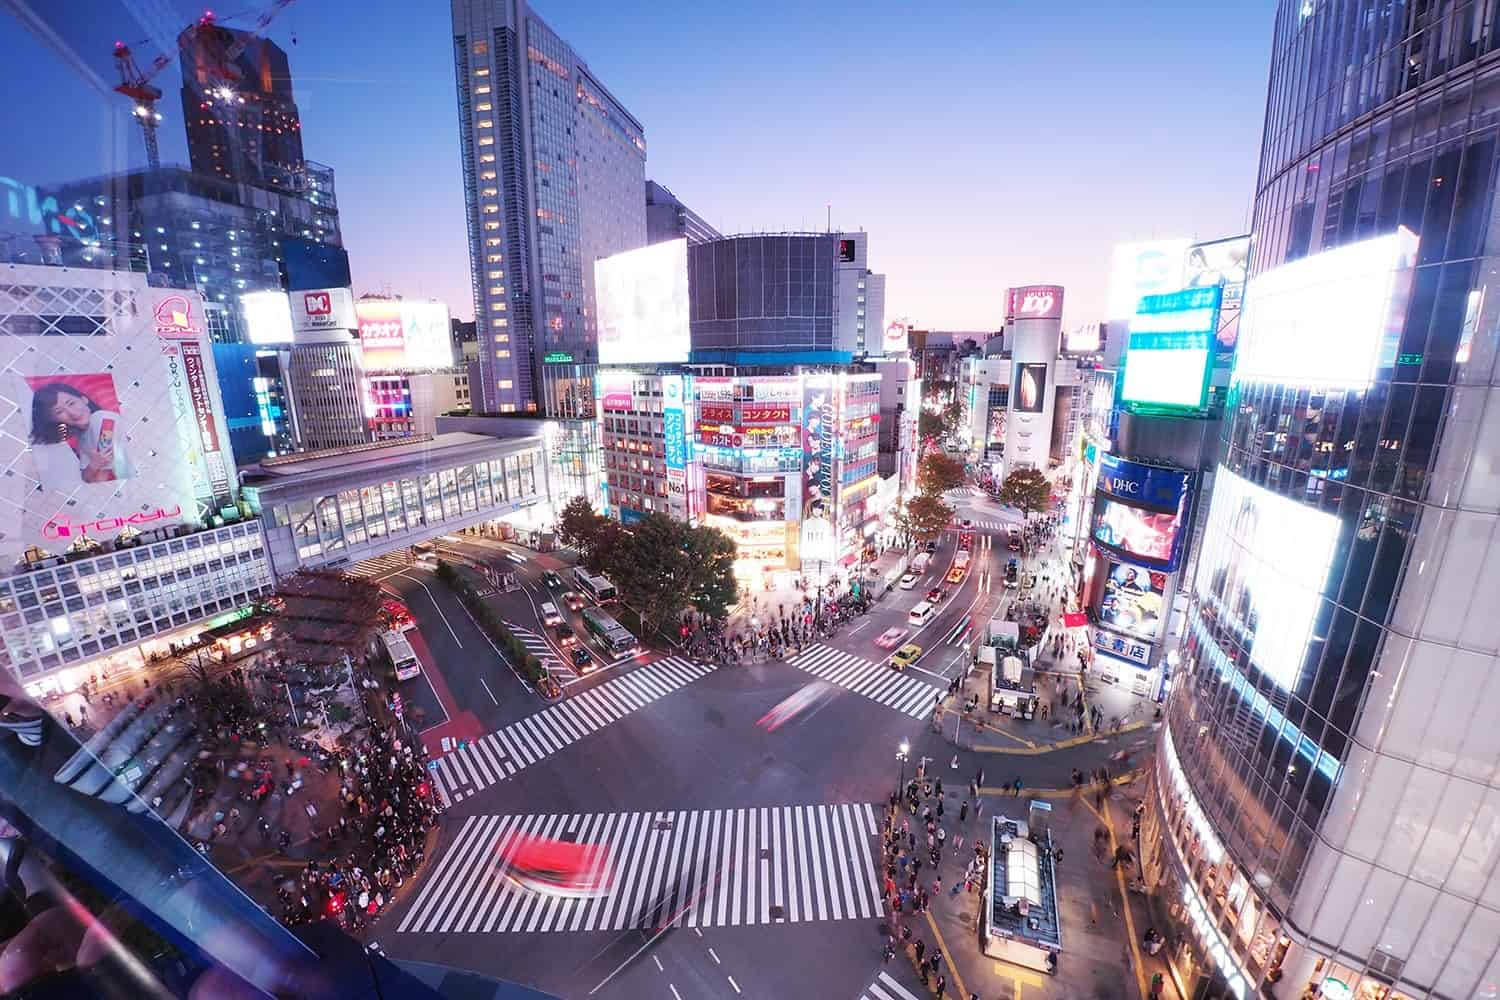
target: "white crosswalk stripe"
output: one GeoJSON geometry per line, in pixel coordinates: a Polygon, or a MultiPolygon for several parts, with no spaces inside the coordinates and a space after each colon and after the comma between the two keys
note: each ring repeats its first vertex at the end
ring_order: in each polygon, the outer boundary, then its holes
{"type": "Polygon", "coordinates": [[[578,693],[438,758],[438,766],[431,774],[448,802],[457,802],[512,775],[634,711],[645,706],[716,669],[713,664],[696,664],[682,657],[668,656],[578,693]]]}
{"type": "Polygon", "coordinates": [[[876,981],[866,988],[860,995],[860,1000],[917,1000],[916,996],[904,987],[886,972],[881,970],[876,981]]]}
{"type": "Polygon", "coordinates": [[[363,561],[343,570],[350,575],[362,578],[383,577],[413,566],[406,550],[403,549],[363,561]]]}
{"type": "Polygon", "coordinates": [[[925,718],[931,713],[936,697],[943,690],[905,673],[893,671],[883,662],[875,662],[823,644],[817,644],[788,662],[794,666],[877,702],[916,718],[925,718]]]}
{"type": "Polygon", "coordinates": [[[969,530],[1002,532],[1007,531],[1011,524],[1010,522],[990,520],[973,520],[970,528],[961,528],[958,530],[969,530]]]}
{"type": "Polygon", "coordinates": [[[710,927],[878,918],[883,911],[877,874],[877,808],[867,802],[735,809],[559,815],[489,815],[469,817],[427,878],[396,930],[407,933],[613,931],[661,920],[677,926],[710,927]],[[610,894],[586,899],[538,895],[511,882],[497,856],[511,842],[532,835],[581,843],[609,845],[610,894]]]}
{"type": "Polygon", "coordinates": [[[557,657],[555,653],[542,636],[533,630],[506,620],[506,625],[515,635],[532,655],[536,656],[555,679],[559,675],[571,676],[571,672],[567,670],[557,657]]]}

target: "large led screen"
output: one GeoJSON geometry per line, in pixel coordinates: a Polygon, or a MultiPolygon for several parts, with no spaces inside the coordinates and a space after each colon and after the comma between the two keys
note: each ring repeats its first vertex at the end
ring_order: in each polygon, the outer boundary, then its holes
{"type": "Polygon", "coordinates": [[[403,326],[405,365],[413,369],[437,369],[450,367],[454,364],[450,315],[447,306],[441,302],[402,300],[400,304],[401,321],[403,326]]]}
{"type": "Polygon", "coordinates": [[[1099,611],[1099,620],[1105,625],[1152,642],[1158,637],[1162,620],[1166,612],[1165,604],[1166,574],[1144,568],[1110,561],[1099,611]]]}
{"type": "Polygon", "coordinates": [[[687,240],[677,238],[595,261],[599,363],[606,365],[686,362],[689,348],[687,240]]]}
{"type": "MultiPolygon", "coordinates": [[[[1048,365],[1044,363],[1016,364],[1016,385],[1011,400],[1011,408],[1017,412],[1026,413],[1042,413],[1045,407],[1045,394],[1048,365]]],[[[976,403],[971,400],[971,413],[976,403]]]]}
{"type": "Polygon", "coordinates": [[[1217,351],[1221,358],[1233,352],[1237,341],[1240,309],[1246,281],[1250,240],[1248,235],[1193,245],[1188,252],[1183,284],[1188,287],[1209,287],[1217,285],[1224,289],[1215,339],[1217,351]]]}
{"type": "Polygon", "coordinates": [[[1338,537],[1338,518],[1256,486],[1220,465],[1216,478],[1195,586],[1206,617],[1218,626],[1219,633],[1233,636],[1256,668],[1285,690],[1296,687],[1338,537]]]}
{"type": "Polygon", "coordinates": [[[361,299],[354,304],[365,369],[370,372],[399,371],[406,367],[406,333],[400,301],[389,299],[361,299]]]}
{"type": "Polygon", "coordinates": [[[1121,393],[1122,402],[1132,409],[1160,408],[1198,411],[1207,405],[1209,378],[1215,353],[1215,338],[1223,287],[1217,285],[1143,297],[1130,323],[1121,393]]]}
{"type": "Polygon", "coordinates": [[[249,341],[256,344],[277,344],[290,343],[295,340],[288,294],[281,291],[269,290],[246,293],[239,297],[249,341]]]}
{"type": "Polygon", "coordinates": [[[1252,279],[1247,286],[1233,377],[1237,382],[1260,382],[1362,390],[1370,385],[1380,367],[1394,365],[1419,243],[1416,235],[1403,226],[1392,233],[1329,250],[1277,267],[1252,279]]]}
{"type": "Polygon", "coordinates": [[[1123,319],[1133,315],[1141,296],[1173,291],[1182,288],[1186,254],[1191,241],[1184,238],[1116,245],[1113,251],[1108,319],[1123,319]]]}
{"type": "Polygon", "coordinates": [[[1140,560],[1169,568],[1175,561],[1178,530],[1178,514],[1155,511],[1124,504],[1101,495],[1096,496],[1094,538],[1099,544],[1140,560]]]}

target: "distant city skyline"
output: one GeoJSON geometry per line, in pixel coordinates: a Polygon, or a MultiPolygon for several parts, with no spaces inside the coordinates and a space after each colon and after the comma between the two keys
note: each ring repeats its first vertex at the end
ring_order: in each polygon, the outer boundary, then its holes
{"type": "MultiPolygon", "coordinates": [[[[1272,14],[1270,9],[1210,10],[1179,3],[1132,9],[1006,11],[960,6],[913,15],[893,2],[868,5],[856,17],[788,3],[719,10],[679,2],[605,8],[580,0],[537,0],[536,8],[642,122],[647,133],[647,173],[723,233],[824,229],[868,230],[872,257],[889,276],[887,314],[929,329],[995,329],[1001,322],[1005,287],[1040,281],[1067,286],[1067,324],[1101,319],[1113,243],[1156,236],[1220,237],[1246,231],[1264,108],[1272,14]]],[[[288,51],[308,158],[334,166],[356,290],[441,298],[463,319],[472,313],[448,5],[420,10],[389,0],[363,4],[358,18],[323,0],[304,0],[281,14],[265,33],[288,51]]],[[[177,30],[202,11],[183,2],[160,5],[174,15],[148,27],[120,25],[121,7],[110,0],[81,0],[80,8],[51,27],[104,86],[96,90],[62,77],[56,54],[26,43],[0,79],[38,98],[3,111],[20,134],[37,119],[71,124],[42,143],[8,153],[0,173],[41,184],[143,164],[141,141],[118,94],[108,51],[116,37],[130,41],[145,64],[177,30]]],[[[187,162],[180,111],[167,99],[161,136],[164,163],[187,162]]],[[[170,95],[179,84],[174,64],[156,80],[170,95]]]]}

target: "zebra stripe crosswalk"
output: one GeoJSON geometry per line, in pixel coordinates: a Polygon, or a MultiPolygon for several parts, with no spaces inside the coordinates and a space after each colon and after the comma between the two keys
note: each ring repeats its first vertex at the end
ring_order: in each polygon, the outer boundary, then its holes
{"type": "Polygon", "coordinates": [[[555,679],[569,673],[558,659],[552,648],[543,637],[533,630],[513,622],[505,621],[507,626],[528,651],[537,658],[555,679]]]}
{"type": "Polygon", "coordinates": [[[970,527],[960,530],[973,530],[999,532],[1005,532],[1015,525],[1011,522],[992,520],[973,520],[970,527]]]}
{"type": "Polygon", "coordinates": [[[881,971],[876,980],[861,993],[859,1000],[917,1000],[916,996],[904,987],[885,971],[881,971]]]}
{"type": "Polygon", "coordinates": [[[438,759],[432,773],[442,796],[452,804],[504,779],[716,669],[713,664],[698,664],[681,657],[669,656],[595,686],[464,745],[438,759]]]}
{"type": "Polygon", "coordinates": [[[350,575],[359,578],[372,578],[389,576],[414,566],[407,550],[404,548],[397,551],[374,557],[360,562],[343,570],[350,575]]]}
{"type": "Polygon", "coordinates": [[[869,660],[823,644],[817,644],[788,662],[792,665],[830,682],[915,718],[927,718],[941,689],[903,673],[891,670],[886,664],[869,660]]]}
{"type": "Polygon", "coordinates": [[[583,814],[486,815],[469,817],[431,872],[396,929],[401,933],[526,933],[619,930],[662,918],[670,925],[702,928],[877,918],[883,912],[877,873],[877,813],[870,803],[733,809],[583,814]],[[591,898],[571,898],[537,894],[513,883],[498,856],[511,844],[527,836],[609,846],[609,894],[591,898]]]}

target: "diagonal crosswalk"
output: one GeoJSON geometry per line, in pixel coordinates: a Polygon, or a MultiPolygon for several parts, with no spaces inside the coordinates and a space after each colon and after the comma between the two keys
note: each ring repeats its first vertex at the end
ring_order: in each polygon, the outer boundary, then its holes
{"type": "Polygon", "coordinates": [[[908,673],[893,671],[883,662],[877,662],[822,644],[818,644],[788,661],[791,665],[915,718],[926,718],[931,712],[936,698],[944,689],[915,678],[908,673]]]}
{"type": "Polygon", "coordinates": [[[580,739],[678,689],[717,668],[711,664],[699,664],[682,657],[669,656],[592,687],[478,739],[428,764],[440,793],[448,803],[457,802],[557,752],[580,739]]]}
{"type": "Polygon", "coordinates": [[[861,993],[859,1000],[917,1000],[916,996],[885,971],[881,971],[876,980],[861,993]]]}
{"type": "Polygon", "coordinates": [[[877,813],[870,803],[831,804],[687,811],[470,816],[436,864],[396,929],[404,933],[524,933],[617,930],[642,926],[715,927],[876,918],[882,913],[877,868],[877,813]],[[610,893],[595,898],[569,898],[537,894],[510,881],[498,856],[510,843],[527,836],[610,846],[610,893]]]}

